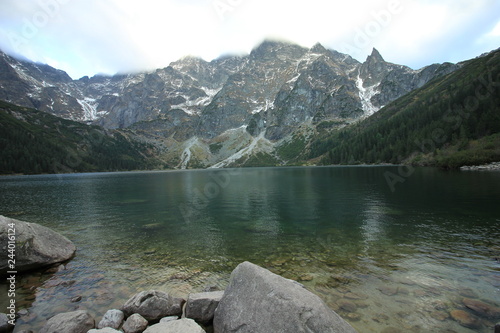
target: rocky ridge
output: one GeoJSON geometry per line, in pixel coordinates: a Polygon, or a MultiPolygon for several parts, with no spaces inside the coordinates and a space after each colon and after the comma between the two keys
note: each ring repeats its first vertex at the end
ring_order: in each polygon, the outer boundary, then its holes
{"type": "Polygon", "coordinates": [[[371,115],[388,103],[425,84],[434,78],[451,72],[460,66],[451,64],[436,64],[417,70],[386,62],[375,48],[363,64],[348,55],[326,49],[319,43],[309,49],[290,43],[268,40],[259,45],[246,56],[226,56],[209,62],[193,57],[186,57],[172,63],[168,67],[149,72],[122,75],[85,77],[73,81],[65,72],[47,66],[16,59],[0,52],[0,99],[24,106],[36,108],[65,118],[103,126],[107,128],[129,128],[141,134],[145,140],[164,147],[164,159],[179,168],[242,165],[260,153],[270,157],[273,164],[286,164],[290,159],[278,153],[280,147],[297,138],[307,143],[310,136],[315,134],[318,128],[335,128],[371,115]]]}

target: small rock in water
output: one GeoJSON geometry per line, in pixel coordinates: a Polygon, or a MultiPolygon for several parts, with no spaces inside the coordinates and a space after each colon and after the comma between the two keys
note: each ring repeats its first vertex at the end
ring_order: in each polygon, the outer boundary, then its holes
{"type": "Polygon", "coordinates": [[[79,302],[82,300],[82,296],[76,296],[72,298],[71,298],[70,302],[74,303],[79,302]]]}
{"type": "Polygon", "coordinates": [[[494,333],[500,333],[500,323],[498,323],[495,325],[495,329],[494,333]]]}
{"type": "Polygon", "coordinates": [[[468,328],[475,329],[480,327],[479,321],[473,316],[470,314],[462,310],[454,310],[450,312],[451,317],[461,325],[468,328]]]}
{"type": "Polygon", "coordinates": [[[398,287],[390,286],[382,286],[377,288],[381,293],[388,296],[392,296],[397,294],[398,292],[398,287]]]}
{"type": "Polygon", "coordinates": [[[308,274],[309,275],[304,275],[299,277],[298,281],[311,281],[315,278],[313,276],[308,274]]]}
{"type": "Polygon", "coordinates": [[[355,312],[357,309],[357,305],[352,302],[346,300],[342,300],[338,302],[339,308],[347,312],[355,312]]]}
{"type": "Polygon", "coordinates": [[[474,311],[478,314],[484,317],[493,318],[495,318],[500,317],[500,308],[491,305],[478,300],[476,300],[468,298],[464,298],[462,302],[468,308],[474,311]]]}
{"type": "Polygon", "coordinates": [[[352,292],[349,292],[344,295],[345,298],[355,300],[364,300],[368,299],[368,296],[365,295],[352,292]]]}
{"type": "Polygon", "coordinates": [[[476,298],[477,296],[477,295],[472,289],[466,288],[467,289],[463,289],[459,290],[459,294],[464,297],[471,298],[476,298]]]}
{"type": "Polygon", "coordinates": [[[449,318],[449,314],[443,311],[435,311],[430,314],[432,318],[433,318],[439,321],[443,321],[449,318]]]}
{"type": "Polygon", "coordinates": [[[346,316],[349,320],[354,321],[359,321],[361,319],[361,315],[360,315],[356,313],[350,313],[346,316]]]}

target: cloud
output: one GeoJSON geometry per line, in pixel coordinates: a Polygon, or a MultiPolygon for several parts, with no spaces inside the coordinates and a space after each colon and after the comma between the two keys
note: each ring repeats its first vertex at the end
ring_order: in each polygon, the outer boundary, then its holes
{"type": "Polygon", "coordinates": [[[340,50],[349,49],[355,58],[362,61],[376,46],[387,60],[418,67],[434,62],[463,60],[487,51],[500,42],[498,23],[499,2],[495,0],[372,0],[343,1],[319,0],[300,1],[284,0],[135,0],[1,0],[0,5],[0,48],[7,52],[20,54],[30,59],[60,65],[74,78],[101,72],[110,74],[163,67],[185,55],[201,56],[207,61],[226,53],[247,53],[266,37],[282,38],[308,47],[319,41],[328,48],[340,50]],[[399,5],[400,11],[391,11],[399,5]]]}

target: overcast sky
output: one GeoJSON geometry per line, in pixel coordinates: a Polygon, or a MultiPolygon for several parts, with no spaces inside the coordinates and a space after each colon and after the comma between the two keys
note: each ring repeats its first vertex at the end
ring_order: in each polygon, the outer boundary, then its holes
{"type": "Polygon", "coordinates": [[[311,48],[317,41],[328,48],[349,54],[362,62],[375,46],[387,61],[407,65],[415,69],[437,62],[456,62],[472,58],[486,52],[500,47],[500,0],[300,0],[87,0],[0,0],[0,49],[10,54],[15,54],[62,69],[75,79],[85,75],[91,76],[97,73],[111,74],[166,67],[169,63],[187,55],[199,56],[208,61],[224,54],[245,54],[266,38],[283,39],[311,48]]]}

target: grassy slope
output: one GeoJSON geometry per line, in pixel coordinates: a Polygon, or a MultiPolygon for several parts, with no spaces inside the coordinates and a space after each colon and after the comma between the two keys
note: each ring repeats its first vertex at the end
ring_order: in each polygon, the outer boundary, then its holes
{"type": "Polygon", "coordinates": [[[113,131],[107,131],[97,126],[91,126],[60,118],[37,110],[21,107],[5,102],[0,102],[0,174],[24,173],[23,174],[80,172],[127,170],[152,168],[156,162],[152,156],[150,147],[131,140],[125,132],[113,131]]]}
{"type": "Polygon", "coordinates": [[[393,102],[374,115],[356,124],[317,139],[312,145],[310,159],[323,155],[322,164],[381,163],[407,163],[455,168],[463,165],[478,164],[500,160],[500,142],[499,138],[500,128],[500,51],[495,51],[486,56],[471,60],[463,64],[462,68],[446,76],[434,80],[423,87],[393,102]]]}

